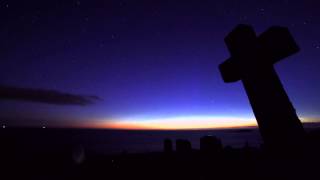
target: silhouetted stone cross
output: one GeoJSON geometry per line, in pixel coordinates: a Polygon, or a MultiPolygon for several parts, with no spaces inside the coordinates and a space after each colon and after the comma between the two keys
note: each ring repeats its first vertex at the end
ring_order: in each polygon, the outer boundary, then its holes
{"type": "Polygon", "coordinates": [[[273,148],[288,147],[299,144],[303,140],[304,130],[302,125],[296,114],[295,110],[288,97],[274,69],[273,64],[299,51],[299,48],[292,37],[287,28],[274,26],[269,29],[257,37],[252,27],[247,25],[239,25],[225,37],[225,42],[230,52],[231,57],[221,64],[219,66],[224,82],[235,82],[241,79],[247,94],[259,127],[260,132],[266,146],[273,148]]]}

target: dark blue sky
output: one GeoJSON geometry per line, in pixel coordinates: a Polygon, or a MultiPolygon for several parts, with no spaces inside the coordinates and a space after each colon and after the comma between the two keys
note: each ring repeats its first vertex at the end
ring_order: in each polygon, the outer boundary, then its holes
{"type": "Polygon", "coordinates": [[[153,120],[170,121],[177,117],[196,117],[200,122],[202,117],[230,117],[230,121],[234,118],[253,118],[252,111],[241,83],[224,84],[217,67],[222,62],[229,57],[223,38],[239,23],[251,24],[259,34],[272,25],[279,25],[288,27],[301,48],[300,52],[278,63],[276,67],[283,84],[300,117],[317,119],[320,115],[320,73],[319,69],[320,47],[320,3],[315,0],[300,1],[280,0],[246,1],[225,0],[220,1],[85,1],[61,1],[0,1],[0,85],[21,88],[52,90],[73,94],[95,96],[100,98],[93,104],[83,106],[50,104],[24,101],[0,100],[0,122],[6,125],[64,126],[91,125],[96,123],[129,121],[140,122],[153,120]]]}

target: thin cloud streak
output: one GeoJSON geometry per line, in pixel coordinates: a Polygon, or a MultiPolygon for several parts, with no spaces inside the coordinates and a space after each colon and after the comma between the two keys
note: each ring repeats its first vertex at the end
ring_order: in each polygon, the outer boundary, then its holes
{"type": "Polygon", "coordinates": [[[72,94],[58,91],[54,90],[42,89],[24,88],[0,85],[0,100],[11,100],[24,101],[42,103],[58,105],[75,105],[84,106],[94,104],[97,100],[101,100],[102,99],[96,96],[84,95],[72,94]]]}

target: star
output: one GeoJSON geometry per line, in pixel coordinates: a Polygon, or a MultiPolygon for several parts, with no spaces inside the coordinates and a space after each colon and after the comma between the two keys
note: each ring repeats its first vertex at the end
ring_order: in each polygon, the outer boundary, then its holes
{"type": "Polygon", "coordinates": [[[240,16],[240,20],[242,21],[246,21],[247,20],[247,16],[245,14],[244,16],[240,16]]]}
{"type": "Polygon", "coordinates": [[[320,49],[320,44],[318,43],[316,43],[312,46],[316,49],[320,49]]]}
{"type": "Polygon", "coordinates": [[[154,16],[159,16],[159,12],[156,10],[154,10],[152,14],[154,16]]]}
{"type": "Polygon", "coordinates": [[[121,22],[126,23],[127,22],[127,18],[126,17],[122,17],[120,20],[121,22]]]}
{"type": "Polygon", "coordinates": [[[37,15],[33,15],[35,16],[32,16],[31,23],[34,24],[39,20],[39,17],[37,15]]]}
{"type": "Polygon", "coordinates": [[[265,9],[264,8],[260,8],[259,11],[260,15],[264,15],[265,13],[265,9]]]}
{"type": "Polygon", "coordinates": [[[71,63],[75,64],[76,62],[77,64],[77,60],[75,59],[71,59],[71,63]]]}
{"type": "Polygon", "coordinates": [[[87,32],[87,28],[86,27],[82,27],[81,30],[82,33],[86,33],[87,32]]]}
{"type": "Polygon", "coordinates": [[[102,42],[100,44],[99,42],[99,47],[102,48],[106,45],[104,44],[106,43],[102,42]]]}

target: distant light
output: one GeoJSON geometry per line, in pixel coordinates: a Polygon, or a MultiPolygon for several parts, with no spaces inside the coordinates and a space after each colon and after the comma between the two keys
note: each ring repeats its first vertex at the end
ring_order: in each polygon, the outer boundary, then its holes
{"type": "Polygon", "coordinates": [[[47,127],[43,126],[41,127],[44,129],[47,127]]]}
{"type": "Polygon", "coordinates": [[[7,127],[4,125],[2,125],[2,128],[5,129],[7,127]]]}

